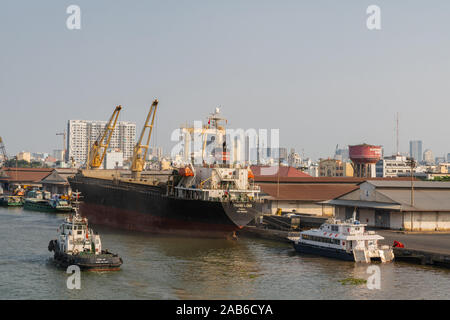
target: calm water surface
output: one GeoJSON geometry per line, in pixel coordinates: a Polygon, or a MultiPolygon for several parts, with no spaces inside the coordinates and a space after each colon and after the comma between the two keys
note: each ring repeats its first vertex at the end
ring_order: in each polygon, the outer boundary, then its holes
{"type": "Polygon", "coordinates": [[[367,265],[353,263],[313,256],[299,256],[290,245],[256,239],[241,238],[237,241],[166,237],[125,232],[97,227],[102,239],[103,247],[120,254],[124,261],[121,272],[82,272],[80,290],[68,290],[66,284],[68,275],[65,270],[57,269],[52,262],[52,254],[47,249],[48,242],[56,237],[56,230],[65,216],[46,213],[26,211],[20,208],[0,208],[0,299],[438,299],[450,299],[450,270],[402,263],[378,264],[381,269],[381,290],[369,290],[366,285],[343,285],[338,281],[350,277],[368,279],[367,265]]]}

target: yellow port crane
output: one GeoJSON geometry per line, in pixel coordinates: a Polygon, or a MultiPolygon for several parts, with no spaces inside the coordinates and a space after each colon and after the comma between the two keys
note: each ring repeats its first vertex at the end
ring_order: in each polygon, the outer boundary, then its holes
{"type": "Polygon", "coordinates": [[[157,99],[155,99],[151,106],[148,114],[138,142],[136,144],[133,151],[132,165],[131,167],[132,175],[132,179],[136,180],[140,180],[141,173],[144,169],[145,164],[145,160],[147,157],[148,150],[154,123],[156,113],[158,104],[159,103],[157,99]],[[147,130],[149,128],[147,138],[145,146],[141,143],[147,130]],[[151,117],[151,125],[149,123],[151,117]]]}
{"type": "Polygon", "coordinates": [[[6,150],[2,137],[0,137],[0,151],[3,158],[2,160],[3,164],[2,165],[6,164],[8,162],[8,158],[6,152],[6,150]]]}
{"type": "Polygon", "coordinates": [[[105,156],[113,133],[122,107],[119,104],[115,109],[105,128],[105,130],[101,136],[94,143],[91,148],[88,156],[88,160],[87,169],[98,169],[102,164],[105,156]]]}

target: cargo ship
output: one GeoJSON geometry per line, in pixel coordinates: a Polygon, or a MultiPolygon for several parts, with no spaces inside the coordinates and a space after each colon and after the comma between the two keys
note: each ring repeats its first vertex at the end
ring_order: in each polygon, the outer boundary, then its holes
{"type": "MultiPolygon", "coordinates": [[[[198,165],[193,161],[171,171],[149,173],[135,169],[140,167],[134,163],[137,158],[146,159],[146,152],[140,153],[142,134],[135,148],[131,176],[115,171],[89,169],[81,170],[69,180],[72,190],[81,192],[83,199],[80,209],[81,214],[89,219],[90,223],[135,231],[170,234],[198,237],[227,237],[242,228],[259,215],[261,202],[259,196],[260,188],[254,184],[252,171],[247,166],[229,163],[229,153],[226,148],[225,131],[220,124],[219,109],[209,117],[208,124],[200,128],[183,128],[183,132],[191,134],[199,129],[205,142],[208,134],[214,135],[216,144],[221,147],[213,150],[214,161],[208,165],[204,160],[198,165]]],[[[192,157],[191,153],[185,150],[185,157],[192,157]]],[[[148,126],[148,117],[144,128],[153,126],[153,122],[148,126]]],[[[204,148],[201,152],[203,160],[206,152],[204,148]]],[[[148,148],[148,140],[143,149],[148,148]]],[[[140,169],[145,166],[141,162],[140,169]]]]}

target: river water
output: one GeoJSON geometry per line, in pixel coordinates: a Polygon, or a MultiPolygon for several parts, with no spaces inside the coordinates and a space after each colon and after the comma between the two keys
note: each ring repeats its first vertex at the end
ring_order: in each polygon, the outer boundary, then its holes
{"type": "Polygon", "coordinates": [[[122,256],[124,263],[120,271],[112,272],[81,272],[81,289],[68,289],[66,284],[69,274],[53,265],[52,255],[47,249],[48,242],[56,237],[56,229],[63,220],[65,215],[26,211],[21,208],[0,208],[0,299],[450,299],[450,270],[397,262],[386,264],[374,264],[380,267],[380,289],[369,289],[367,284],[345,285],[339,281],[348,278],[371,279],[366,265],[314,256],[301,256],[288,244],[257,239],[241,238],[237,241],[229,240],[179,238],[127,232],[101,227],[96,228],[102,238],[103,247],[122,256]]]}

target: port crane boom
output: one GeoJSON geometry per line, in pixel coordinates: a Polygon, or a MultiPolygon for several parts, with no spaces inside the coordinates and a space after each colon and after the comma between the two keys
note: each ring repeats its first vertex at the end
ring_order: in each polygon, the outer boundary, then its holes
{"type": "Polygon", "coordinates": [[[8,158],[6,153],[6,149],[3,141],[1,137],[0,138],[0,150],[1,154],[3,157],[3,165],[7,163],[8,162],[8,158]]]}
{"type": "Polygon", "coordinates": [[[87,169],[98,169],[102,164],[108,148],[113,133],[122,107],[119,104],[115,109],[105,128],[105,130],[98,140],[96,140],[92,146],[89,155],[87,169]]]}
{"type": "Polygon", "coordinates": [[[147,156],[148,151],[156,113],[158,104],[159,103],[157,99],[155,99],[151,106],[148,114],[138,142],[136,144],[134,148],[133,155],[131,170],[132,172],[132,179],[139,180],[141,173],[144,169],[145,164],[145,160],[147,156]],[[148,134],[145,146],[141,143],[147,130],[148,128],[148,134]],[[151,123],[149,123],[151,118],[151,123]]]}

